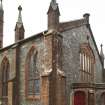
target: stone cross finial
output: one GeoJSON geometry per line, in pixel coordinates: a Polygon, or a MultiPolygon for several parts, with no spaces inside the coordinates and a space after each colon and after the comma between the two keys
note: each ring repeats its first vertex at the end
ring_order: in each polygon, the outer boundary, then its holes
{"type": "Polygon", "coordinates": [[[103,46],[103,44],[101,44],[101,49],[103,46]]]}
{"type": "Polygon", "coordinates": [[[52,0],[53,3],[56,3],[56,0],[52,0]]]}
{"type": "Polygon", "coordinates": [[[52,8],[55,10],[57,9],[57,5],[56,0],[52,0],[51,3],[52,8]]]}
{"type": "Polygon", "coordinates": [[[21,4],[18,8],[19,11],[23,11],[22,10],[21,4]]]}
{"type": "Polygon", "coordinates": [[[0,0],[1,2],[1,8],[2,6],[2,0],[0,0]]]}
{"type": "Polygon", "coordinates": [[[105,59],[103,51],[103,45],[101,43],[100,47],[101,46],[100,56],[102,61],[103,66],[104,68],[104,57],[105,59]]]}
{"type": "Polygon", "coordinates": [[[105,58],[104,57],[103,48],[103,44],[99,45],[101,46],[101,50],[100,53],[101,57],[105,58]]]}
{"type": "Polygon", "coordinates": [[[22,23],[22,18],[21,14],[22,8],[20,5],[18,8],[19,12],[18,21],[20,23],[22,23]]]}
{"type": "Polygon", "coordinates": [[[4,11],[3,10],[2,0],[0,0],[0,16],[3,16],[4,11]]]}

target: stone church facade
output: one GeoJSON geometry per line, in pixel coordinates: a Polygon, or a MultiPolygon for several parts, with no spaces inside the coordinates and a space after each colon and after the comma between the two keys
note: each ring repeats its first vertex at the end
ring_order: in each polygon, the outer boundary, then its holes
{"type": "Polygon", "coordinates": [[[22,14],[21,16],[22,7],[20,6],[18,7],[19,13],[18,19],[16,23],[15,32],[15,43],[6,47],[3,47],[3,32],[4,12],[2,4],[2,0],[1,0],[0,9],[0,104],[3,105],[105,105],[105,78],[104,61],[104,57],[103,50],[101,44],[101,49],[100,53],[99,53],[92,31],[89,22],[89,14],[84,14],[82,18],[77,20],[66,22],[59,22],[59,18],[60,14],[59,7],[55,0],[51,0],[51,2],[47,13],[48,17],[48,30],[32,36],[28,38],[24,39],[25,29],[22,20],[22,14]]]}

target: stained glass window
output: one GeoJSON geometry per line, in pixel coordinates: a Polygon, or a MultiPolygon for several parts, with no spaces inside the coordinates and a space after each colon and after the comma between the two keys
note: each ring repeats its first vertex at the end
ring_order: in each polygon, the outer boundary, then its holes
{"type": "Polygon", "coordinates": [[[7,105],[8,101],[8,87],[9,73],[10,67],[8,59],[5,57],[2,62],[1,66],[2,74],[2,101],[3,105],[7,105]]]}
{"type": "Polygon", "coordinates": [[[95,61],[94,63],[95,60],[94,55],[92,49],[88,43],[83,43],[82,45],[81,43],[80,52],[80,66],[81,76],[81,80],[84,82],[93,82],[94,80],[94,65],[95,61]]]}
{"type": "Polygon", "coordinates": [[[7,59],[8,58],[4,58],[2,65],[2,96],[7,96],[8,94],[8,85],[9,71],[9,63],[7,59]]]}
{"type": "Polygon", "coordinates": [[[37,79],[34,81],[35,83],[34,82],[35,86],[35,95],[38,95],[40,92],[40,81],[41,80],[37,79]]]}
{"type": "Polygon", "coordinates": [[[35,49],[31,49],[28,55],[28,74],[27,72],[28,78],[28,83],[27,81],[28,85],[28,89],[27,87],[28,91],[27,92],[28,94],[29,95],[39,95],[40,93],[40,78],[39,73],[36,62],[37,60],[37,53],[35,49]]]}

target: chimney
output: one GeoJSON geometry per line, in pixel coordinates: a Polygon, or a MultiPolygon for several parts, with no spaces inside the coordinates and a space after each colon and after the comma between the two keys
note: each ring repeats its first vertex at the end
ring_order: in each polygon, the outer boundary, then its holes
{"type": "Polygon", "coordinates": [[[90,14],[89,13],[85,13],[83,16],[85,20],[86,18],[87,22],[88,24],[89,22],[89,18],[90,14]]]}

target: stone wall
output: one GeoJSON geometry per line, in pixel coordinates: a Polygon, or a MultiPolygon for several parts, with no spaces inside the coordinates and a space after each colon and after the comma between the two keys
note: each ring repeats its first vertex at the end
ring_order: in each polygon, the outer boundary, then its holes
{"type": "Polygon", "coordinates": [[[85,42],[86,44],[87,40],[87,34],[90,37],[89,40],[90,45],[94,53],[96,62],[95,63],[95,73],[94,71],[95,77],[95,82],[102,82],[102,66],[97,52],[92,38],[89,30],[86,26],[85,24],[84,26],[76,27],[77,28],[72,28],[72,29],[61,33],[63,37],[63,70],[65,71],[67,79],[66,82],[67,86],[66,84],[67,94],[67,105],[71,104],[70,103],[70,101],[71,87],[72,83],[79,83],[79,82],[81,83],[79,71],[80,69],[80,57],[79,59],[80,44],[81,44],[85,42]]]}
{"type": "Polygon", "coordinates": [[[29,100],[31,99],[27,99],[25,95],[26,95],[25,92],[25,87],[26,89],[25,85],[25,81],[26,83],[25,78],[25,71],[26,73],[25,69],[26,63],[27,54],[28,54],[30,49],[31,49],[32,46],[35,46],[37,53],[38,51],[37,55],[38,53],[37,58],[37,67],[40,73],[40,76],[43,71],[43,61],[44,63],[43,59],[44,53],[43,54],[44,48],[44,47],[43,43],[42,38],[37,38],[35,39],[34,39],[28,42],[21,45],[20,48],[20,57],[19,55],[20,62],[19,60],[20,64],[19,62],[20,77],[20,87],[19,91],[20,97],[20,105],[22,104],[23,105],[31,105],[29,104],[34,105],[41,105],[40,99],[36,100],[35,100],[33,95],[33,99],[29,100]]]}
{"type": "MultiPolygon", "coordinates": [[[[16,77],[16,71],[18,68],[19,74],[19,85],[18,83],[19,87],[19,101],[20,105],[41,105],[41,102],[39,98],[38,100],[32,99],[34,100],[30,99],[32,100],[27,99],[25,95],[26,95],[25,92],[26,85],[25,84],[25,74],[26,58],[28,53],[32,46],[36,46],[35,47],[38,53],[37,58],[38,56],[37,63],[37,67],[40,73],[41,76],[41,72],[42,74],[44,67],[43,69],[44,65],[43,66],[44,62],[43,64],[44,60],[44,50],[43,37],[37,37],[39,38],[34,38],[31,40],[29,40],[19,45],[20,44],[17,44],[13,45],[8,48],[4,49],[0,51],[0,81],[1,79],[1,74],[2,76],[1,67],[2,60],[6,57],[8,59],[10,66],[9,76],[9,80],[13,81],[16,77]],[[16,66],[16,54],[20,54],[17,56],[20,58],[17,58],[19,62],[17,63],[18,65],[16,66]],[[16,49],[18,45],[18,51],[20,52],[16,53],[16,49]]],[[[12,103],[11,99],[13,98],[12,94],[11,94],[13,89],[10,91],[9,92],[9,97],[10,95],[9,99],[10,99],[9,103],[12,105],[12,103]]],[[[9,85],[8,90],[9,90],[14,87],[11,87],[9,84],[8,87],[9,85]]],[[[0,91],[1,93],[1,89],[0,91]]]]}
{"type": "MultiPolygon", "coordinates": [[[[54,64],[54,60],[50,59],[50,63],[49,61],[49,57],[48,56],[52,57],[51,53],[52,49],[54,51],[53,53],[54,55],[56,51],[60,50],[61,51],[57,56],[53,55],[54,57],[58,57],[57,60],[56,64],[53,65],[55,65],[60,69],[64,71],[66,75],[66,83],[63,83],[63,85],[66,84],[66,99],[67,105],[70,105],[70,93],[72,96],[72,88],[71,90],[72,83],[79,83],[83,82],[81,81],[79,72],[80,68],[80,54],[79,56],[80,50],[80,44],[88,42],[87,41],[87,35],[90,37],[89,40],[90,45],[94,53],[95,57],[95,73],[94,71],[95,77],[95,83],[99,83],[102,82],[102,66],[97,52],[92,38],[89,30],[86,26],[86,25],[78,27],[74,28],[73,28],[67,31],[62,32],[61,34],[63,37],[62,52],[60,48],[58,48],[58,50],[55,50],[56,44],[54,44],[53,49],[50,42],[49,41],[53,40],[48,37],[45,41],[44,36],[34,38],[30,40],[26,41],[23,43],[19,44],[18,49],[19,47],[19,56],[18,60],[19,60],[18,64],[19,76],[19,94],[20,98],[19,99],[20,105],[41,105],[41,97],[37,100],[33,99],[31,100],[27,99],[25,90],[26,86],[25,83],[26,61],[27,55],[32,46],[36,46],[35,47],[38,53],[37,57],[37,67],[41,75],[44,71],[45,70],[49,71],[49,70],[52,66],[52,61],[54,64]],[[47,40],[48,44],[47,42],[45,47],[45,44],[46,40],[47,40]],[[63,55],[63,57],[59,57],[63,55]],[[49,45],[50,47],[48,47],[49,45]],[[51,49],[49,48],[51,47],[51,49]],[[48,51],[50,52],[47,52],[48,51]]],[[[8,58],[10,65],[10,75],[9,73],[10,79],[14,79],[16,75],[16,53],[16,45],[14,45],[6,49],[0,51],[0,63],[1,65],[3,58],[6,56],[8,58]]],[[[59,40],[61,40],[60,45],[62,42],[61,37],[58,37],[59,40]]],[[[59,94],[57,95],[61,95],[60,90],[58,92],[59,94]]],[[[64,86],[60,87],[58,88],[64,88],[64,86]]],[[[58,40],[56,40],[52,43],[54,43],[58,40]]],[[[60,80],[59,83],[61,84],[60,80]]],[[[62,93],[64,93],[63,90],[62,93]]],[[[61,100],[60,97],[59,100],[61,100]]],[[[1,71],[0,73],[1,75],[1,71]]],[[[12,100],[12,97],[11,98],[12,100]]]]}

